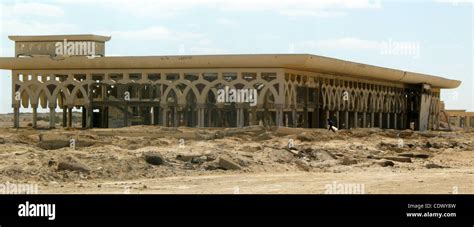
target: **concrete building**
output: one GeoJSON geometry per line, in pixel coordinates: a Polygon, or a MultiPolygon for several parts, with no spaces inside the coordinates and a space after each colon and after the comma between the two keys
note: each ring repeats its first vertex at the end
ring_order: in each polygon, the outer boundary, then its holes
{"type": "Polygon", "coordinates": [[[50,127],[55,127],[55,112],[60,108],[63,113],[63,126],[71,126],[72,112],[74,108],[82,111],[82,127],[120,127],[141,124],[199,127],[239,127],[258,124],[295,127],[322,128],[327,127],[327,119],[333,119],[339,128],[376,127],[398,129],[414,128],[418,130],[436,129],[439,119],[441,89],[458,87],[461,82],[436,76],[374,66],[307,54],[208,55],[194,56],[134,56],[106,57],[105,44],[111,37],[92,35],[66,35],[62,36],[9,36],[15,43],[15,57],[0,58],[0,68],[12,70],[12,106],[14,113],[14,127],[18,127],[21,108],[33,108],[32,126],[36,127],[37,108],[48,108],[51,114],[50,127]],[[256,104],[241,101],[218,101],[219,91],[227,88],[240,90],[245,89],[257,91],[256,104]]]}
{"type": "Polygon", "coordinates": [[[466,110],[445,110],[446,113],[448,118],[448,121],[450,125],[462,128],[474,128],[474,112],[466,112],[466,110]]]}

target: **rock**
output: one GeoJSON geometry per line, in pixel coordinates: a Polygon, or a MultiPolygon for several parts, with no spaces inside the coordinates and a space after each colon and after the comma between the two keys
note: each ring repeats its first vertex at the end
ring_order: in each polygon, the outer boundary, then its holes
{"type": "Polygon", "coordinates": [[[5,144],[5,139],[1,137],[0,138],[0,144],[5,144]]]}
{"type": "Polygon", "coordinates": [[[219,167],[220,167],[226,170],[241,170],[241,167],[236,163],[229,158],[219,157],[219,167]]]}
{"type": "Polygon", "coordinates": [[[224,132],[220,131],[216,131],[218,132],[215,132],[215,139],[223,139],[225,136],[224,132]]]}
{"type": "Polygon", "coordinates": [[[293,158],[294,160],[294,154],[289,152],[285,149],[272,149],[271,152],[271,157],[273,157],[277,162],[284,163],[290,162],[293,158]]]}
{"type": "Polygon", "coordinates": [[[285,147],[285,150],[293,154],[294,155],[299,155],[300,153],[300,152],[297,148],[293,147],[291,148],[285,147]]]}
{"type": "Polygon", "coordinates": [[[272,139],[272,137],[271,133],[267,132],[266,132],[259,134],[254,140],[256,141],[260,141],[272,139]]]}
{"type": "Polygon", "coordinates": [[[298,159],[298,160],[295,161],[295,162],[299,168],[305,171],[310,171],[311,167],[310,168],[310,164],[303,160],[298,159]]]}
{"type": "Polygon", "coordinates": [[[349,157],[345,157],[342,159],[340,164],[343,165],[353,165],[358,163],[357,160],[349,157]]]}
{"type": "Polygon", "coordinates": [[[48,162],[48,166],[52,166],[56,164],[56,161],[52,159],[51,158],[48,162]]]}
{"type": "Polygon", "coordinates": [[[413,157],[418,158],[425,158],[423,159],[428,158],[431,156],[431,155],[423,153],[418,153],[413,155],[415,156],[413,157]]]}
{"type": "Polygon", "coordinates": [[[429,163],[424,166],[429,169],[434,168],[447,168],[445,167],[437,164],[431,163],[429,163]]]}
{"type": "Polygon", "coordinates": [[[67,170],[70,171],[75,171],[87,173],[91,171],[91,168],[84,164],[77,162],[72,162],[61,161],[58,165],[58,170],[61,171],[67,170]]]}
{"type": "Polygon", "coordinates": [[[388,157],[383,157],[384,159],[400,162],[413,162],[410,160],[412,159],[408,157],[392,156],[386,156],[388,157]]]}
{"type": "Polygon", "coordinates": [[[176,159],[181,161],[186,162],[190,161],[194,158],[202,156],[199,154],[178,154],[176,157],[176,159]]]}
{"type": "Polygon", "coordinates": [[[307,142],[315,141],[316,139],[316,137],[312,135],[307,132],[303,132],[303,133],[297,135],[296,139],[300,140],[301,141],[309,141],[307,142]]]}
{"type": "Polygon", "coordinates": [[[410,157],[414,157],[414,154],[412,153],[400,153],[402,154],[398,154],[398,156],[407,157],[412,158],[410,157]]]}
{"type": "Polygon", "coordinates": [[[216,160],[217,158],[215,154],[206,154],[205,157],[206,155],[206,160],[207,162],[216,160]]]}
{"type": "Polygon", "coordinates": [[[248,152],[256,152],[262,150],[262,147],[260,146],[242,146],[240,150],[248,152]]]}
{"type": "MultiPolygon", "coordinates": [[[[37,146],[45,150],[54,150],[70,146],[70,139],[58,140],[45,140],[44,138],[39,142],[38,141],[37,146]]],[[[75,144],[75,148],[83,147],[87,147],[91,146],[95,144],[96,143],[90,140],[77,140],[76,138],[75,144]]]]}
{"type": "Polygon", "coordinates": [[[37,143],[37,146],[45,150],[53,150],[62,148],[71,146],[69,140],[52,140],[44,141],[44,140],[37,143]]]}
{"type": "Polygon", "coordinates": [[[322,150],[317,150],[315,155],[314,152],[315,154],[314,150],[313,153],[317,159],[322,161],[333,160],[337,159],[337,156],[333,155],[330,151],[322,150]]]}
{"type": "Polygon", "coordinates": [[[191,159],[191,163],[196,164],[202,164],[207,161],[207,157],[205,156],[200,156],[198,157],[194,157],[191,159]]]}
{"type": "Polygon", "coordinates": [[[388,160],[382,160],[376,163],[383,167],[392,166],[394,166],[394,163],[392,161],[388,160]]]}
{"type": "Polygon", "coordinates": [[[204,167],[204,169],[210,171],[219,169],[219,167],[218,163],[212,162],[210,163],[206,163],[204,167]]]}
{"type": "Polygon", "coordinates": [[[153,152],[149,152],[151,153],[144,154],[145,161],[150,164],[153,165],[162,165],[164,163],[164,159],[159,153],[153,152]]]}
{"type": "Polygon", "coordinates": [[[205,131],[196,131],[195,134],[196,139],[201,140],[212,140],[216,138],[214,134],[209,133],[205,131]]]}
{"type": "Polygon", "coordinates": [[[249,126],[241,128],[229,128],[224,131],[225,136],[233,136],[249,134],[249,133],[255,135],[261,134],[265,132],[265,128],[264,127],[255,125],[256,126],[249,126]]]}
{"type": "Polygon", "coordinates": [[[399,156],[411,158],[429,158],[430,156],[429,154],[423,153],[401,153],[403,154],[399,154],[399,156]]]}

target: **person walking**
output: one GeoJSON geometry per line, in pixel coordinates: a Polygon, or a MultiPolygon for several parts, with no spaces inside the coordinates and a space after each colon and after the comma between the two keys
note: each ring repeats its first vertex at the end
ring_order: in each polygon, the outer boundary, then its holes
{"type": "Polygon", "coordinates": [[[330,130],[334,132],[335,134],[336,131],[334,129],[334,123],[331,119],[327,119],[329,127],[328,130],[330,130]]]}

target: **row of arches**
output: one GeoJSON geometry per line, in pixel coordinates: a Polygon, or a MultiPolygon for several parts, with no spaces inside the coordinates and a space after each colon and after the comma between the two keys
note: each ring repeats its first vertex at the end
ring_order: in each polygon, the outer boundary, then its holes
{"type": "MultiPolygon", "coordinates": [[[[14,92],[12,100],[14,112],[19,113],[19,107],[28,108],[49,108],[54,115],[57,107],[63,109],[63,115],[69,123],[74,106],[82,111],[82,127],[121,127],[136,124],[157,124],[167,126],[212,127],[239,127],[256,124],[297,127],[325,127],[327,118],[337,118],[337,122],[343,122],[344,127],[372,127],[405,128],[419,114],[420,96],[412,86],[400,84],[382,85],[376,83],[351,81],[351,78],[329,76],[322,74],[295,75],[282,69],[260,69],[250,73],[244,69],[229,73],[232,70],[222,69],[213,72],[201,69],[194,73],[177,70],[173,73],[143,71],[138,73],[99,72],[59,71],[31,73],[15,71],[12,83],[14,92]],[[246,102],[236,103],[218,102],[218,90],[227,87],[233,89],[254,89],[257,93],[255,107],[246,102]],[[37,80],[19,80],[20,75],[24,78],[41,78],[37,80]]],[[[439,95],[431,99],[430,116],[437,116],[439,95]]],[[[49,127],[55,127],[54,121],[49,127]]]]}

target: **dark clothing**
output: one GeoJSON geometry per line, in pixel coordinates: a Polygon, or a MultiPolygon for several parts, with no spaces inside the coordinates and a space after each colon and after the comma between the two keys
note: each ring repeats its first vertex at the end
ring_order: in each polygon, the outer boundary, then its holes
{"type": "Polygon", "coordinates": [[[335,134],[335,130],[333,129],[334,123],[332,120],[328,119],[328,123],[329,127],[328,130],[330,130],[334,132],[335,134]]]}

